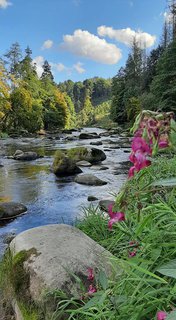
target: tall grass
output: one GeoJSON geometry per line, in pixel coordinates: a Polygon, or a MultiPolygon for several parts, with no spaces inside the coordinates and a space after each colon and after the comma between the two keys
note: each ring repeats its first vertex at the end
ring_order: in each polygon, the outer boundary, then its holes
{"type": "Polygon", "coordinates": [[[113,225],[113,231],[109,231],[107,227],[108,217],[97,208],[93,208],[85,209],[85,216],[83,220],[77,223],[77,227],[113,253],[114,257],[112,263],[120,266],[122,272],[121,276],[109,279],[107,287],[103,287],[102,283],[97,284],[98,290],[91,299],[80,301],[73,297],[71,300],[66,298],[60,301],[53,319],[60,319],[61,312],[67,314],[68,319],[92,320],[96,319],[101,320],[108,319],[117,320],[154,320],[158,310],[164,310],[169,313],[168,319],[176,320],[176,315],[175,311],[171,312],[176,308],[176,230],[176,189],[173,185],[166,187],[158,186],[153,183],[159,180],[176,176],[176,157],[169,159],[160,157],[156,159],[153,165],[140,171],[135,177],[127,182],[117,197],[115,207],[116,211],[125,211],[126,220],[113,225]],[[135,252],[134,256],[130,257],[130,252],[135,252]]]}

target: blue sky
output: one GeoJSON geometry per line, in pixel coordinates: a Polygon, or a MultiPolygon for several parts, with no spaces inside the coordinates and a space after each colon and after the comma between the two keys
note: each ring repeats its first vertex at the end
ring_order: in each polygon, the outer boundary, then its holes
{"type": "Polygon", "coordinates": [[[126,59],[130,49],[131,38],[135,35],[141,46],[147,46],[149,50],[156,46],[161,36],[163,21],[163,14],[166,9],[166,0],[0,0],[0,28],[1,38],[0,55],[3,55],[12,44],[18,40],[23,51],[28,44],[33,52],[32,56],[37,63],[39,74],[41,71],[41,66],[45,58],[51,63],[56,82],[58,82],[70,79],[74,81],[79,81],[96,76],[99,76],[107,78],[115,75],[120,67],[125,64],[126,59]]]}

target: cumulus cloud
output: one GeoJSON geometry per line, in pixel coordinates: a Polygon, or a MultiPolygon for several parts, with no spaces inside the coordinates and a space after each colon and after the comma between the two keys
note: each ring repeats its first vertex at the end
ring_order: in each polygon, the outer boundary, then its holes
{"type": "Polygon", "coordinates": [[[0,0],[0,8],[5,9],[9,6],[13,4],[7,0],[0,0]]]}
{"type": "Polygon", "coordinates": [[[36,66],[36,71],[39,77],[41,77],[42,73],[43,73],[43,69],[42,67],[44,63],[44,59],[45,60],[43,56],[38,56],[34,58],[32,62],[32,64],[36,66]]]}
{"type": "Polygon", "coordinates": [[[76,62],[78,63],[73,65],[73,69],[75,70],[80,74],[84,73],[86,71],[83,67],[83,63],[80,62],[76,62]]]}
{"type": "Polygon", "coordinates": [[[48,39],[49,40],[46,40],[43,44],[41,49],[43,50],[46,49],[50,49],[53,45],[53,41],[48,39]]]}
{"type": "Polygon", "coordinates": [[[103,26],[101,26],[97,28],[98,35],[104,37],[106,36],[110,38],[123,43],[128,46],[131,46],[133,42],[134,37],[135,38],[141,48],[149,47],[153,46],[156,40],[156,36],[152,35],[149,34],[139,30],[137,31],[132,30],[131,28],[121,29],[114,29],[111,27],[103,26]]]}
{"type": "Polygon", "coordinates": [[[64,42],[60,45],[61,48],[74,54],[78,56],[84,57],[100,63],[107,64],[116,64],[121,58],[122,57],[120,49],[116,47],[116,45],[108,43],[105,39],[100,39],[99,37],[92,34],[87,31],[84,31],[80,29],[74,31],[73,35],[65,35],[63,38],[64,42]]]}

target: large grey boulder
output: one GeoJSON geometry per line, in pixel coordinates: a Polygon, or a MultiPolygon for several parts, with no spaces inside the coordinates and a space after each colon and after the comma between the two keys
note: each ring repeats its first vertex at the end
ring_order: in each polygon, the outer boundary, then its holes
{"type": "MultiPolygon", "coordinates": [[[[11,250],[14,255],[24,250],[31,253],[23,265],[29,277],[28,289],[32,300],[37,303],[42,301],[43,294],[49,291],[58,290],[62,290],[68,294],[80,293],[78,284],[72,275],[73,273],[82,280],[87,289],[90,283],[87,278],[88,274],[87,272],[89,267],[93,268],[96,271],[102,269],[109,275],[112,272],[111,263],[108,259],[113,257],[109,252],[99,245],[93,240],[76,228],[71,226],[60,224],[62,225],[51,225],[34,228],[17,235],[10,245],[11,250]]],[[[117,275],[121,273],[120,269],[116,269],[117,275]]]]}
{"type": "Polygon", "coordinates": [[[75,181],[76,182],[80,184],[88,185],[93,186],[99,186],[106,185],[107,183],[107,182],[102,180],[95,176],[91,174],[83,174],[76,176],[75,181]]]}
{"type": "Polygon", "coordinates": [[[0,220],[6,220],[14,218],[19,215],[27,211],[27,208],[23,204],[14,202],[4,202],[0,203],[0,220]]]}
{"type": "Polygon", "coordinates": [[[61,151],[59,150],[58,150],[55,155],[54,160],[52,167],[52,171],[58,176],[67,176],[76,174],[82,172],[82,170],[77,166],[75,161],[71,159],[61,151]]]}

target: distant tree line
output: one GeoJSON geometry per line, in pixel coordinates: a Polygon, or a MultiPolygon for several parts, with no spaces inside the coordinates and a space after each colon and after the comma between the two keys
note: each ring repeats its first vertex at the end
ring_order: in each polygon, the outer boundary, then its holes
{"type": "Polygon", "coordinates": [[[35,132],[41,129],[50,130],[56,128],[70,128],[92,124],[95,119],[95,107],[105,101],[110,100],[111,90],[111,80],[107,80],[100,78],[89,79],[82,82],[74,82],[70,80],[64,82],[58,85],[54,82],[54,78],[48,61],[44,61],[42,74],[40,78],[37,76],[36,66],[33,62],[32,57],[32,51],[28,46],[23,57],[19,43],[14,43],[8,51],[0,60],[0,132],[4,132],[19,131],[24,129],[30,132],[35,132]]]}
{"type": "Polygon", "coordinates": [[[120,69],[116,76],[112,80],[112,94],[111,117],[113,121],[120,123],[125,123],[133,120],[136,115],[143,109],[170,111],[176,111],[176,0],[169,1],[169,11],[165,20],[162,38],[158,47],[150,52],[148,56],[146,54],[146,50],[141,50],[139,44],[134,37],[132,45],[131,51],[128,57],[125,67],[120,69]]]}

